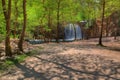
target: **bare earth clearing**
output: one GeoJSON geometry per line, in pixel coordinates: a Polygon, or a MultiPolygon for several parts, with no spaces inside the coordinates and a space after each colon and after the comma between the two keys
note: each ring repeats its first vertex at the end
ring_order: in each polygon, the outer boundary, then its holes
{"type": "Polygon", "coordinates": [[[16,64],[16,68],[15,68],[11,70],[7,73],[0,76],[0,80],[120,80],[120,41],[114,40],[110,38],[103,40],[103,44],[108,47],[104,47],[96,46],[97,42],[97,39],[86,40],[70,42],[62,42],[58,44],[54,43],[48,43],[36,45],[33,46],[40,46],[44,48],[41,50],[39,50],[38,55],[32,57],[28,57],[25,62],[20,64],[16,64]]]}

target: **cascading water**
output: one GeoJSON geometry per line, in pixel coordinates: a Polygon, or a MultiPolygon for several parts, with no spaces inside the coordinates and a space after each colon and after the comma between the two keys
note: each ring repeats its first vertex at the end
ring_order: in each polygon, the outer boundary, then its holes
{"type": "Polygon", "coordinates": [[[82,33],[81,29],[79,25],[76,24],[74,25],[75,29],[75,36],[76,40],[82,39],[82,33]]]}
{"type": "Polygon", "coordinates": [[[75,40],[75,32],[73,24],[68,24],[65,28],[65,32],[64,30],[65,35],[64,40],[67,41],[71,41],[75,40]]]}

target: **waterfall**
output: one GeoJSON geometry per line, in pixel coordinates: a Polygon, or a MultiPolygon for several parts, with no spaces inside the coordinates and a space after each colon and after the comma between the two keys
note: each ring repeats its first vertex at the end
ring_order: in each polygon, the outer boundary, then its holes
{"type": "Polygon", "coordinates": [[[82,33],[81,29],[79,25],[76,24],[74,25],[75,29],[75,36],[76,40],[82,39],[82,33]]]}
{"type": "Polygon", "coordinates": [[[75,40],[75,32],[73,24],[68,24],[65,28],[64,34],[65,32],[64,40],[67,41],[71,41],[75,40]]]}

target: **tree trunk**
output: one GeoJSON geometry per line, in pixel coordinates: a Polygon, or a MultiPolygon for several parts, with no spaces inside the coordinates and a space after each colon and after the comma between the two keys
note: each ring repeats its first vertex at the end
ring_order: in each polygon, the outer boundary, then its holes
{"type": "MultiPolygon", "coordinates": [[[[51,12],[49,8],[48,11],[49,9],[48,18],[48,26],[50,30],[51,27],[51,12]]],[[[51,34],[49,30],[48,33],[49,36],[48,39],[49,37],[48,42],[52,41],[51,40],[51,34]]]]}
{"type": "Polygon", "coordinates": [[[19,50],[23,52],[23,42],[25,34],[26,26],[26,17],[27,19],[26,12],[26,0],[23,0],[23,14],[24,20],[22,32],[20,36],[19,43],[18,41],[18,46],[19,50]]]}
{"type": "Polygon", "coordinates": [[[104,19],[105,7],[105,0],[103,0],[102,5],[102,20],[100,33],[99,41],[98,45],[103,46],[102,41],[102,37],[104,24],[102,23],[104,23],[104,19]]]}
{"type": "Polygon", "coordinates": [[[59,30],[60,24],[59,20],[60,16],[60,0],[58,0],[57,7],[57,37],[56,42],[60,43],[59,42],[59,30]]]}
{"type": "Polygon", "coordinates": [[[6,4],[5,0],[2,0],[2,5],[5,19],[6,23],[6,32],[5,45],[5,50],[6,56],[12,57],[12,53],[10,43],[10,26],[11,20],[10,22],[11,18],[11,0],[8,1],[8,11],[6,8],[6,4]]]}
{"type": "Polygon", "coordinates": [[[18,7],[17,6],[18,0],[16,0],[14,1],[15,7],[15,12],[14,13],[15,17],[14,28],[13,32],[14,30],[13,35],[14,39],[16,37],[16,33],[17,31],[16,30],[18,22],[18,7]]]}
{"type": "Polygon", "coordinates": [[[115,27],[114,34],[114,40],[118,39],[117,38],[117,27],[115,27]]]}

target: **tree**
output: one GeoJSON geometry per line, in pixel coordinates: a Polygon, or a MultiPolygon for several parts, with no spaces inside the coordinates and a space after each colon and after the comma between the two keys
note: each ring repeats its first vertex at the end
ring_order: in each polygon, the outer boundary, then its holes
{"type": "Polygon", "coordinates": [[[98,45],[103,46],[102,41],[102,37],[104,24],[104,19],[105,7],[105,0],[102,0],[102,19],[100,32],[99,41],[98,45]]]}
{"type": "Polygon", "coordinates": [[[2,6],[3,10],[6,23],[6,32],[5,45],[5,50],[6,56],[12,57],[12,53],[10,43],[10,31],[11,25],[10,27],[11,21],[11,0],[8,1],[8,10],[6,7],[6,1],[4,0],[2,0],[2,6]]]}
{"type": "Polygon", "coordinates": [[[23,16],[24,18],[23,27],[20,37],[18,44],[18,46],[19,50],[23,52],[23,42],[25,34],[26,26],[26,18],[27,20],[26,11],[26,0],[23,0],[23,16]]]}
{"type": "Polygon", "coordinates": [[[18,8],[18,0],[14,0],[14,7],[15,9],[13,14],[14,14],[15,19],[13,21],[14,26],[13,31],[13,36],[15,39],[17,30],[18,20],[18,13],[19,15],[18,8]]]}
{"type": "Polygon", "coordinates": [[[59,22],[60,18],[60,7],[61,1],[59,0],[57,2],[57,40],[55,41],[59,42],[59,33],[60,21],[59,22]]]}

